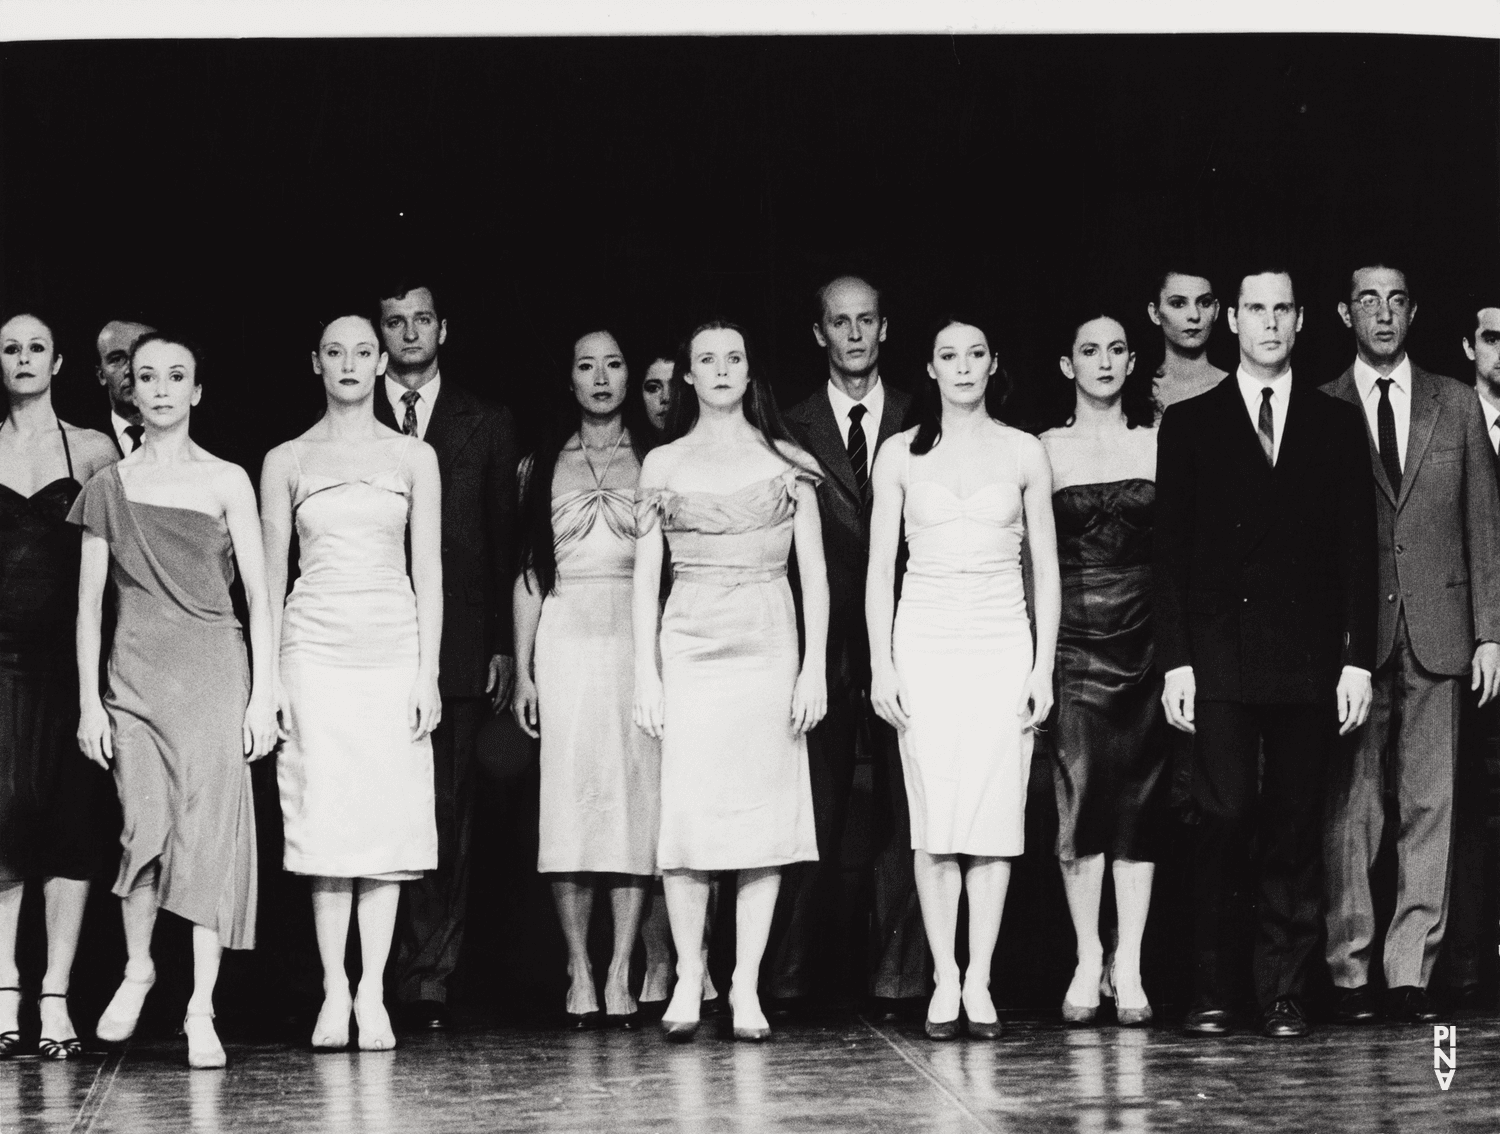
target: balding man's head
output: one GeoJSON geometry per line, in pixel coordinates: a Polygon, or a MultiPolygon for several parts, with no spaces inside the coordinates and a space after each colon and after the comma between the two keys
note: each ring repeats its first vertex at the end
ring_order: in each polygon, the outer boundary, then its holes
{"type": "Polygon", "coordinates": [[[96,371],[101,385],[107,387],[114,410],[122,416],[134,416],[136,411],[131,399],[132,387],[130,363],[131,353],[137,341],[155,328],[138,322],[123,320],[113,320],[106,324],[99,333],[96,344],[99,359],[96,371]]]}

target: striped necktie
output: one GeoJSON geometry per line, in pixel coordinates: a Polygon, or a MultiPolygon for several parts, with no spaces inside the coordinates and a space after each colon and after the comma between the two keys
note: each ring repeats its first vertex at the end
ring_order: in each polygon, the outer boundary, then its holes
{"type": "Polygon", "coordinates": [[[846,447],[849,460],[860,496],[864,498],[868,490],[869,474],[866,437],[861,423],[868,409],[862,404],[856,404],[848,411],[849,427],[846,447]]]}

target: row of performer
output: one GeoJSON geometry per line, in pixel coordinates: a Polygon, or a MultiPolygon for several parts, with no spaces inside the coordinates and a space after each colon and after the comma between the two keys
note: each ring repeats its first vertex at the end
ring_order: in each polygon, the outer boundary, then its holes
{"type": "Polygon", "coordinates": [[[1088,1024],[1109,995],[1123,1026],[1152,1021],[1140,960],[1156,862],[1175,822],[1186,817],[1194,844],[1194,1034],[1232,1028],[1238,901],[1254,896],[1256,1022],[1268,1037],[1306,1035],[1305,984],[1322,939],[1340,1020],[1435,1018],[1426,991],[1448,916],[1459,710],[1491,702],[1500,686],[1500,306],[1474,313],[1475,387],[1416,368],[1404,349],[1416,305],[1399,264],[1354,264],[1338,311],[1354,334],[1355,362],[1331,383],[1291,380],[1302,310],[1291,273],[1271,263],[1240,274],[1223,296],[1187,263],[1162,273],[1148,311],[1167,343],[1161,368],[1139,371],[1121,310],[1080,304],[1058,339],[1059,381],[1073,386],[1066,415],[1037,434],[1001,422],[1007,384],[986,319],[957,312],[935,322],[916,395],[882,381],[880,292],[854,275],[820,287],[813,323],[828,382],[783,415],[737,324],[704,323],[634,382],[615,335],[591,329],[574,340],[563,415],[538,430],[521,461],[510,415],[450,383],[437,364],[447,327],[430,280],[393,283],[372,310],[326,319],[310,354],[327,406],[316,425],[266,454],[259,483],[196,444],[189,426],[205,387],[192,341],[138,324],[110,323],[98,341],[111,418],[97,431],[60,421],[50,395],[62,361],[45,318],[20,312],[0,325],[0,360],[9,407],[0,439],[0,1057],[20,1046],[15,938],[24,881],[43,882],[50,945],[40,1004],[42,1055],[65,1059],[81,1050],[65,997],[89,882],[116,854],[128,961],[95,1032],[105,1042],[129,1039],[155,979],[150,937],[160,908],[193,924],[194,986],[184,1023],[192,1067],[223,1066],[212,1006],[221,948],[253,948],[258,884],[249,763],[275,753],[287,871],[309,877],[325,988],[312,1046],[394,1046],[384,987],[393,939],[395,995],[421,1023],[439,1028],[461,929],[474,736],[502,708],[540,744],[539,871],[549,874],[569,950],[568,1014],[582,1027],[605,1015],[632,1027],[641,1001],[663,1003],[667,1038],[692,1039],[704,999],[706,918],[719,875],[734,875],[737,949],[728,997],[737,1039],[767,1039],[760,970],[770,947],[773,997],[811,993],[859,749],[883,767],[891,849],[878,860],[876,996],[926,1000],[927,1035],[993,1038],[1001,1029],[988,985],[1013,860],[1025,850],[1025,805],[1034,743],[1053,757],[1061,870],[1078,943],[1063,1018],[1088,1024]],[[1377,927],[1370,881],[1390,790],[1400,805],[1396,912],[1377,927]],[[592,899],[608,891],[616,941],[600,1004],[587,946],[592,899]],[[1205,350],[1222,306],[1240,353],[1233,375],[1212,367],[1205,350]],[[1108,950],[1098,928],[1106,871],[1112,874],[1119,930],[1108,950]],[[648,905],[646,985],[632,995],[629,958],[648,905]],[[362,978],[352,987],[343,961],[352,917],[358,919],[362,978]],[[960,898],[967,897],[967,967],[955,960],[960,898]]]}

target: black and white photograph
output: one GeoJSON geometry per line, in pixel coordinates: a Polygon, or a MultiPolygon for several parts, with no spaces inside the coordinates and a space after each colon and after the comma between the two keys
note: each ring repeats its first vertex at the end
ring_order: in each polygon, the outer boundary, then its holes
{"type": "Polygon", "coordinates": [[[1500,18],[1486,0],[1389,13],[1346,2],[1198,13],[1193,5],[789,4],[364,5],[0,2],[0,1133],[524,1132],[1491,1131],[1500,1126],[1500,18]]]}

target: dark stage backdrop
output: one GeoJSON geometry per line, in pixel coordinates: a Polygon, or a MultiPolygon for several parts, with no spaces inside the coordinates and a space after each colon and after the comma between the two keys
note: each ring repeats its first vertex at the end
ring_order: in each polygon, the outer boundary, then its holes
{"type": "MultiPolygon", "coordinates": [[[[784,406],[818,382],[821,359],[809,333],[812,287],[850,265],[884,284],[891,327],[885,374],[908,387],[922,378],[921,326],[942,307],[980,308],[993,321],[1023,409],[1058,387],[1053,326],[1071,298],[1102,283],[1143,311],[1150,268],[1164,250],[1185,250],[1225,281],[1248,256],[1293,257],[1308,318],[1295,358],[1298,377],[1327,380],[1346,365],[1352,346],[1334,311],[1349,248],[1380,240],[1412,267],[1421,308],[1411,347],[1425,366],[1467,376],[1459,338],[1468,328],[1469,292],[1500,276],[1497,150],[1500,48],[1492,42],[1395,36],[1155,36],[147,42],[9,44],[0,49],[0,308],[43,305],[57,320],[69,354],[57,400],[75,418],[99,409],[90,338],[104,320],[124,313],[185,328],[209,348],[200,432],[254,471],[264,450],[311,423],[322,403],[307,360],[314,320],[408,257],[440,270],[450,331],[444,374],[516,409],[524,425],[563,378],[569,333],[589,322],[612,324],[636,354],[673,341],[701,315],[721,312],[746,323],[784,406]]],[[[1233,349],[1222,321],[1213,347],[1225,362],[1233,349]]]]}

